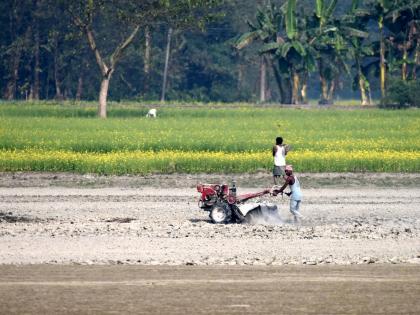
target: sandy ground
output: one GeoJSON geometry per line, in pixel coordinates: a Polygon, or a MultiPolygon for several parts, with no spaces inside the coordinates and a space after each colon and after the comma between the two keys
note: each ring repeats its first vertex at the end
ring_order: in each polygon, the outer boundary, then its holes
{"type": "Polygon", "coordinates": [[[130,264],[153,265],[250,265],[318,264],[420,263],[420,174],[366,174],[362,176],[351,174],[302,174],[304,199],[301,210],[306,219],[298,225],[292,223],[288,210],[288,199],[265,197],[261,201],[278,203],[283,223],[274,225],[248,225],[242,224],[216,225],[209,222],[207,213],[200,210],[197,205],[198,194],[193,187],[199,181],[229,180],[233,176],[237,179],[239,193],[251,192],[270,185],[270,176],[262,173],[253,176],[222,175],[169,175],[106,177],[88,175],[19,173],[2,173],[0,177],[0,264],[130,264]]]}
{"type": "Polygon", "coordinates": [[[169,266],[108,266],[44,265],[0,266],[0,314],[7,314],[420,314],[420,268],[414,265],[384,265],[372,264],[344,266],[331,265],[315,266],[169,266]]]}

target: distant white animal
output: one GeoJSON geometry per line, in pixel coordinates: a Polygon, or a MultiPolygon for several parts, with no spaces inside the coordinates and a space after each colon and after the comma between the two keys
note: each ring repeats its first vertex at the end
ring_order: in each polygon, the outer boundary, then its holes
{"type": "Polygon", "coordinates": [[[153,108],[154,109],[150,109],[147,114],[146,117],[156,118],[157,116],[157,110],[153,108]]]}

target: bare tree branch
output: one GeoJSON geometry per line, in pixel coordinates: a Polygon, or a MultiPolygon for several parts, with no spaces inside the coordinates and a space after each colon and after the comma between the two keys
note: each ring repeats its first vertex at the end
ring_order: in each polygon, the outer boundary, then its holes
{"type": "Polygon", "coordinates": [[[124,51],[131,43],[134,39],[140,28],[140,27],[141,26],[137,25],[130,35],[129,35],[123,43],[116,48],[114,52],[111,56],[110,61],[111,61],[110,68],[112,68],[113,69],[121,57],[121,56],[124,51]]]}
{"type": "Polygon", "coordinates": [[[96,60],[103,76],[107,76],[109,73],[109,69],[102,57],[97,47],[93,32],[90,28],[89,26],[88,26],[83,29],[86,34],[90,48],[94,52],[96,60]]]}

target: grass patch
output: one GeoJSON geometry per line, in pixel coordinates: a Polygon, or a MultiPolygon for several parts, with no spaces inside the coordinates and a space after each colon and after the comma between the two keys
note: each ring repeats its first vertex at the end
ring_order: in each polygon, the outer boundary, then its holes
{"type": "Polygon", "coordinates": [[[288,157],[288,162],[293,163],[298,171],[327,172],[332,171],[420,172],[420,111],[413,109],[401,111],[391,111],[378,109],[354,110],[349,111],[326,109],[261,108],[248,106],[232,108],[171,108],[167,106],[158,109],[158,119],[148,119],[144,117],[147,111],[148,104],[110,105],[108,120],[96,119],[96,108],[91,104],[50,104],[2,103],[0,107],[0,171],[68,171],[84,173],[90,172],[108,174],[184,172],[188,173],[207,172],[244,172],[271,169],[272,159],[270,151],[276,136],[280,135],[294,148],[288,157]]]}

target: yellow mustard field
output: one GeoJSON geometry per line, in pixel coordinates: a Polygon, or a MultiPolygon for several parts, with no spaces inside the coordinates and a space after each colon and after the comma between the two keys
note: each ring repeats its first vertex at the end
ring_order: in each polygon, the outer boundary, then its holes
{"type": "Polygon", "coordinates": [[[84,173],[123,174],[137,174],[181,172],[186,173],[215,172],[223,173],[267,171],[272,168],[273,161],[271,150],[276,136],[281,136],[293,148],[287,156],[287,163],[293,164],[298,172],[420,172],[420,114],[418,110],[388,111],[379,109],[363,110],[310,110],[262,108],[206,109],[178,109],[165,108],[158,111],[158,119],[148,119],[144,117],[145,108],[130,108],[128,114],[120,108],[110,110],[110,117],[106,120],[96,119],[93,108],[69,106],[0,104],[0,171],[66,171],[84,173]]]}

